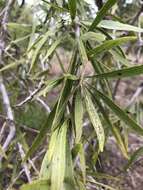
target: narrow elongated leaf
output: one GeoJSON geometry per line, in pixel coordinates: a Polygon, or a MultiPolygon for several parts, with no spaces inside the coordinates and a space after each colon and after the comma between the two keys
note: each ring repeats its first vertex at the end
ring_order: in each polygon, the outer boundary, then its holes
{"type": "Polygon", "coordinates": [[[57,39],[51,46],[47,51],[46,55],[44,59],[46,60],[54,51],[56,48],[61,42],[63,38],[64,37],[57,39]]]}
{"type": "Polygon", "coordinates": [[[30,38],[27,50],[27,52],[30,50],[33,44],[34,39],[33,38],[35,37],[34,33],[35,35],[37,24],[37,22],[33,22],[32,29],[32,31],[30,35],[30,38]]]}
{"type": "Polygon", "coordinates": [[[48,150],[46,153],[42,162],[40,173],[40,179],[50,179],[51,175],[51,162],[53,155],[55,151],[56,145],[58,144],[56,144],[58,136],[58,130],[56,130],[52,133],[49,145],[48,150]]]}
{"type": "Polygon", "coordinates": [[[14,68],[21,64],[20,62],[13,62],[9,64],[1,68],[0,67],[0,72],[6,71],[10,69],[14,68]]]}
{"type": "Polygon", "coordinates": [[[66,166],[64,180],[66,183],[72,184],[73,188],[75,185],[74,175],[73,164],[72,157],[70,147],[68,140],[67,139],[66,150],[66,166]]]}
{"type": "Polygon", "coordinates": [[[100,42],[104,41],[106,37],[104,37],[106,36],[100,33],[92,32],[86,32],[88,33],[84,33],[81,37],[81,39],[85,41],[90,40],[94,40],[98,42],[100,42]]]}
{"type": "Polygon", "coordinates": [[[12,44],[16,44],[22,41],[27,40],[30,36],[30,34],[29,34],[25,36],[17,39],[10,42],[12,44]]]}
{"type": "Polygon", "coordinates": [[[107,1],[99,11],[97,14],[96,18],[95,19],[89,28],[90,31],[94,30],[94,29],[100,22],[105,16],[108,11],[117,1],[118,0],[107,0],[107,1]]]}
{"type": "MultiPolygon", "coordinates": [[[[69,99],[71,95],[72,85],[74,81],[70,80],[69,80],[66,78],[65,78],[62,90],[61,91],[58,101],[57,106],[55,117],[53,123],[52,129],[54,130],[57,126],[61,119],[65,111],[66,106],[69,99]]],[[[74,52],[73,51],[73,56],[72,56],[69,68],[69,70],[68,74],[70,74],[74,75],[77,56],[77,53],[76,48],[74,52]]]]}
{"type": "Polygon", "coordinates": [[[104,130],[102,125],[98,114],[94,106],[90,95],[88,91],[86,89],[85,94],[85,102],[86,108],[90,118],[92,124],[96,132],[99,143],[99,148],[102,153],[104,145],[105,139],[104,130]]]}
{"type": "Polygon", "coordinates": [[[52,125],[55,114],[56,109],[57,105],[56,103],[53,109],[50,113],[46,121],[42,127],[41,126],[40,132],[37,136],[32,144],[32,145],[28,151],[24,159],[25,162],[37,148],[41,143],[44,139],[46,133],[48,129],[50,129],[52,125]]]}
{"type": "Polygon", "coordinates": [[[130,66],[130,60],[129,60],[124,56],[120,54],[117,50],[117,47],[116,50],[112,49],[109,51],[112,55],[115,61],[118,62],[122,63],[124,66],[130,66]]]}
{"type": "Polygon", "coordinates": [[[115,177],[105,173],[95,172],[88,172],[88,174],[93,176],[97,179],[105,179],[110,180],[119,181],[120,179],[120,177],[115,177]]]}
{"type": "Polygon", "coordinates": [[[46,83],[46,87],[42,89],[36,94],[34,98],[36,98],[40,96],[46,96],[47,93],[51,91],[51,90],[57,86],[63,81],[63,77],[60,77],[62,78],[47,81],[46,83]]]}
{"type": "Polygon", "coordinates": [[[83,178],[84,185],[86,182],[86,165],[85,154],[83,144],[80,144],[79,154],[80,162],[81,169],[83,178]]]}
{"type": "MultiPolygon", "coordinates": [[[[65,173],[67,172],[66,169],[66,147],[67,146],[66,137],[68,125],[67,121],[66,121],[60,126],[60,130],[58,127],[53,133],[52,131],[52,134],[49,146],[47,153],[45,155],[44,159],[42,163],[40,174],[40,178],[43,179],[47,179],[51,180],[51,190],[62,190],[64,183],[65,174],[67,175],[67,179],[69,174],[70,173],[65,173]]],[[[68,172],[70,172],[69,170],[68,172]]]]}
{"type": "Polygon", "coordinates": [[[91,75],[91,79],[92,77],[101,78],[121,78],[134,76],[138,75],[143,74],[143,65],[138,65],[140,66],[129,67],[131,68],[120,69],[116,71],[113,71],[109,72],[96,75],[92,76],[91,75]]]}
{"type": "Polygon", "coordinates": [[[125,123],[132,129],[137,133],[140,135],[143,135],[143,128],[140,127],[131,117],[118,106],[109,98],[105,95],[96,89],[92,87],[93,88],[97,98],[101,98],[110,109],[125,123]]]}
{"type": "Polygon", "coordinates": [[[30,33],[31,31],[32,26],[27,24],[23,24],[11,22],[10,21],[7,25],[10,30],[12,30],[20,32],[26,32],[30,33]]]}
{"type": "Polygon", "coordinates": [[[79,78],[75,75],[70,74],[68,73],[69,74],[64,74],[64,77],[67,79],[72,80],[76,81],[74,80],[79,80],[79,78]]]}
{"type": "Polygon", "coordinates": [[[121,45],[130,41],[133,41],[137,39],[136,37],[132,36],[128,37],[124,37],[113,40],[110,40],[106,41],[100,45],[99,45],[95,48],[91,50],[88,52],[89,56],[94,56],[104,52],[110,50],[110,49],[115,47],[121,45]]]}
{"type": "Polygon", "coordinates": [[[74,20],[76,15],[76,5],[77,1],[75,0],[68,0],[68,5],[70,12],[70,13],[72,20],[74,20]]]}
{"type": "Polygon", "coordinates": [[[132,154],[130,159],[126,166],[124,168],[126,171],[133,163],[134,162],[141,156],[143,155],[143,147],[141,147],[138,149],[132,154]]]}
{"type": "Polygon", "coordinates": [[[107,29],[117,30],[130,31],[139,32],[143,32],[143,29],[138,27],[137,27],[127,24],[122,23],[117,21],[107,20],[102,20],[98,25],[98,27],[101,27],[107,29]]]}
{"type": "Polygon", "coordinates": [[[76,133],[76,136],[75,143],[78,144],[81,138],[82,134],[83,117],[83,110],[82,99],[81,92],[78,90],[76,94],[75,101],[75,111],[74,109],[75,117],[75,123],[76,131],[75,129],[76,133]]]}
{"type": "MultiPolygon", "coordinates": [[[[95,73],[99,74],[104,72],[103,65],[103,64],[98,61],[94,59],[91,59],[91,63],[95,71],[95,73]]],[[[105,78],[105,79],[99,81],[103,91],[107,92],[110,97],[112,97],[112,94],[110,85],[108,79],[105,78]]]]}
{"type": "Polygon", "coordinates": [[[51,180],[51,190],[62,190],[64,180],[66,164],[66,139],[67,129],[68,125],[66,120],[63,125],[61,127],[58,134],[57,141],[54,152],[51,165],[52,169],[51,180]]]}
{"type": "Polygon", "coordinates": [[[39,54],[41,49],[46,42],[49,36],[53,34],[51,31],[48,31],[38,43],[36,47],[36,50],[34,52],[31,63],[30,70],[31,72],[31,68],[32,69],[39,54]]]}
{"type": "Polygon", "coordinates": [[[101,112],[104,118],[106,124],[109,128],[114,136],[117,142],[117,144],[122,152],[122,153],[124,156],[124,157],[128,159],[129,158],[127,150],[125,144],[124,146],[124,142],[121,135],[120,131],[114,126],[113,125],[110,120],[109,117],[103,107],[99,100],[97,99],[95,94],[93,94],[90,90],[90,92],[94,98],[99,108],[99,109],[101,112]]]}
{"type": "Polygon", "coordinates": [[[82,62],[84,64],[88,63],[88,59],[85,47],[81,39],[79,39],[78,43],[79,41],[79,50],[82,62]]]}

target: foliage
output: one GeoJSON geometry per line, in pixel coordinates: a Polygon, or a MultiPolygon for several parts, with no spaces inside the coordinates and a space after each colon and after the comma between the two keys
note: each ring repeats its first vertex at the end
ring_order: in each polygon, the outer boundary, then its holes
{"type": "MultiPolygon", "coordinates": [[[[121,20],[119,11],[114,11],[117,4],[117,0],[107,0],[99,11],[94,19],[90,16],[91,10],[86,1],[72,0],[67,1],[57,0],[53,0],[49,1],[43,0],[35,6],[39,19],[28,12],[32,9],[26,5],[17,11],[18,3],[14,4],[16,12],[11,12],[11,19],[8,25],[8,29],[10,37],[6,50],[5,59],[7,65],[0,68],[0,72],[4,74],[5,79],[7,78],[11,86],[7,84],[12,94],[10,98],[12,102],[17,125],[27,125],[28,128],[36,128],[39,132],[31,144],[21,128],[17,130],[16,136],[8,150],[2,163],[1,172],[12,170],[12,176],[8,178],[9,189],[20,185],[21,190],[44,190],[48,189],[53,190],[88,189],[92,186],[96,187],[100,186],[109,189],[113,188],[97,181],[97,178],[91,174],[98,173],[97,163],[106,145],[109,136],[113,136],[116,140],[118,146],[123,155],[127,160],[130,159],[129,165],[136,159],[138,152],[130,158],[126,141],[130,132],[143,136],[143,129],[129,113],[130,108],[126,109],[121,108],[115,101],[115,82],[119,79],[137,76],[143,73],[142,65],[134,65],[130,66],[130,61],[127,56],[126,51],[130,45],[134,46],[139,34],[143,32],[142,28],[126,24],[121,20]],[[40,145],[44,146],[44,141],[47,137],[47,133],[51,135],[48,138],[48,148],[41,164],[40,174],[33,178],[33,182],[29,184],[24,184],[20,180],[13,182],[20,170],[29,159],[41,149],[40,145]],[[14,147],[18,141],[22,144],[26,153],[25,157],[15,165],[8,164],[14,162],[11,155],[15,152],[14,147]],[[54,105],[50,103],[50,113],[45,112],[35,103],[40,97],[40,100],[47,100],[55,90],[54,105]],[[54,56],[57,58],[61,71],[60,75],[51,76],[50,71],[54,56]],[[70,52],[71,56],[67,69],[59,53],[61,48],[70,52]],[[92,68],[90,75],[86,73],[86,68],[90,65],[92,68]],[[128,133],[125,137],[122,132],[127,128],[128,126],[128,133]],[[14,18],[17,14],[23,15],[17,19],[14,18]],[[90,124],[86,125],[87,119],[90,124]],[[111,12],[115,12],[114,17],[111,12]],[[24,13],[28,14],[27,18],[24,13]],[[125,36],[123,35],[126,30],[125,36]],[[38,12],[40,6],[40,12],[38,12]]],[[[6,186],[3,177],[1,181],[2,186],[6,186]]],[[[139,153],[143,153],[141,148],[139,153]]],[[[28,169],[31,170],[31,165],[28,169]]]]}

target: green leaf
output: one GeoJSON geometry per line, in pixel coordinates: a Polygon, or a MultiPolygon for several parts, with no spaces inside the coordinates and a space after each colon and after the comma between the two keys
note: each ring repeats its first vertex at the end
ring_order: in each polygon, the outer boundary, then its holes
{"type": "Polygon", "coordinates": [[[76,16],[76,2],[77,4],[76,0],[68,0],[68,5],[70,12],[70,13],[72,20],[74,20],[76,16]]]}
{"type": "Polygon", "coordinates": [[[80,79],[75,75],[69,74],[70,73],[65,73],[64,76],[66,79],[72,80],[75,81],[80,79]]]}
{"type": "Polygon", "coordinates": [[[80,144],[79,155],[80,161],[80,165],[82,173],[84,185],[86,182],[86,167],[85,154],[83,144],[80,144]]]}
{"type": "Polygon", "coordinates": [[[32,26],[27,24],[21,24],[17,23],[9,22],[7,25],[10,30],[12,30],[20,32],[26,32],[30,33],[31,31],[32,26]]]}
{"type": "Polygon", "coordinates": [[[55,151],[58,135],[58,130],[54,130],[56,131],[52,132],[49,144],[48,150],[45,155],[43,160],[42,163],[40,171],[40,179],[50,179],[51,175],[51,162],[53,155],[55,151]]]}
{"type": "Polygon", "coordinates": [[[85,92],[85,96],[84,94],[86,108],[89,115],[89,117],[94,128],[96,132],[98,141],[99,143],[99,148],[101,152],[103,151],[105,139],[104,130],[98,114],[93,104],[90,94],[87,90],[83,91],[85,92]]]}
{"type": "Polygon", "coordinates": [[[44,33],[44,35],[40,40],[37,45],[32,57],[32,59],[30,67],[30,71],[28,72],[30,72],[34,65],[36,61],[41,49],[42,49],[43,45],[45,44],[48,39],[48,37],[52,35],[54,33],[52,31],[48,31],[48,33],[47,31],[45,35],[44,33]]]}
{"type": "Polygon", "coordinates": [[[46,133],[48,129],[50,129],[52,125],[55,114],[56,109],[57,105],[56,103],[53,109],[48,116],[47,120],[46,121],[43,125],[40,130],[40,132],[35,139],[27,153],[24,159],[25,162],[34,152],[44,139],[46,133]]]}
{"type": "MultiPolygon", "coordinates": [[[[72,93],[73,82],[75,81],[71,80],[70,80],[66,78],[64,79],[64,83],[60,94],[59,97],[57,105],[57,107],[54,120],[53,122],[52,129],[55,130],[63,115],[65,111],[67,104],[72,93]]],[[[75,75],[75,68],[77,56],[77,53],[76,48],[73,53],[73,56],[72,56],[70,64],[68,73],[67,74],[75,75]]]]}
{"type": "Polygon", "coordinates": [[[134,162],[141,156],[143,155],[143,147],[141,147],[138,149],[132,154],[130,159],[126,166],[125,165],[124,170],[127,170],[133,163],[134,162]]]}
{"type": "Polygon", "coordinates": [[[32,33],[31,31],[29,42],[28,44],[27,53],[32,47],[33,43],[33,39],[35,36],[35,34],[37,26],[37,22],[35,22],[33,21],[32,29],[32,33]]]}
{"type": "Polygon", "coordinates": [[[46,56],[45,55],[44,60],[47,60],[50,55],[54,52],[57,47],[61,42],[63,38],[64,37],[57,39],[51,46],[47,51],[46,56]]]}
{"type": "Polygon", "coordinates": [[[109,51],[112,55],[115,61],[121,63],[125,66],[130,66],[130,60],[128,60],[125,56],[121,55],[117,50],[118,50],[116,47],[116,50],[113,49],[109,51]]]}
{"type": "Polygon", "coordinates": [[[87,32],[85,33],[81,36],[81,39],[85,41],[89,40],[93,41],[94,40],[98,42],[100,42],[104,41],[106,37],[104,37],[106,36],[100,33],[91,32],[87,32]]]}
{"type": "Polygon", "coordinates": [[[91,50],[88,52],[90,57],[91,55],[92,57],[99,54],[104,52],[110,50],[110,49],[115,47],[121,45],[130,41],[133,41],[137,39],[137,38],[133,36],[128,36],[130,37],[122,37],[114,40],[110,40],[106,41],[100,45],[99,45],[95,48],[91,50]]]}
{"type": "Polygon", "coordinates": [[[79,48],[80,56],[83,64],[84,66],[87,62],[88,64],[88,59],[85,47],[81,39],[78,40],[79,48]]]}
{"type": "Polygon", "coordinates": [[[12,44],[16,44],[29,38],[30,38],[30,34],[29,34],[25,36],[17,39],[10,42],[12,44]]]}
{"type": "Polygon", "coordinates": [[[20,189],[21,190],[50,190],[50,181],[46,180],[37,180],[35,181],[31,182],[33,183],[23,185],[20,189]]]}
{"type": "Polygon", "coordinates": [[[105,95],[96,89],[94,87],[90,86],[91,87],[94,89],[94,93],[95,93],[97,98],[101,98],[110,109],[125,123],[129,126],[137,133],[140,135],[143,135],[143,130],[131,117],[118,106],[109,98],[105,95]]]}
{"type": "Polygon", "coordinates": [[[74,175],[73,164],[72,157],[70,147],[70,145],[67,139],[66,150],[66,165],[65,174],[64,181],[70,184],[72,184],[73,188],[75,185],[74,175]]]}
{"type": "Polygon", "coordinates": [[[64,180],[66,164],[66,143],[67,131],[68,125],[66,120],[59,130],[59,132],[57,138],[56,146],[55,147],[53,156],[51,166],[52,173],[51,176],[51,190],[62,190],[64,180]]]}
{"type": "Polygon", "coordinates": [[[91,77],[102,78],[112,78],[110,79],[115,78],[121,78],[134,76],[138,75],[143,74],[143,65],[138,65],[140,66],[134,66],[129,68],[121,69],[114,71],[109,72],[96,75],[90,77],[93,78],[91,77]]]}
{"type": "Polygon", "coordinates": [[[81,92],[82,91],[78,90],[75,97],[75,107],[74,111],[75,123],[75,127],[76,135],[75,142],[77,145],[80,141],[82,134],[83,118],[83,110],[82,99],[81,92]]]}
{"type": "Polygon", "coordinates": [[[125,158],[129,159],[127,158],[129,158],[128,153],[128,151],[124,143],[124,139],[123,141],[121,133],[120,131],[116,126],[112,124],[109,117],[103,107],[99,101],[99,100],[96,99],[96,95],[95,94],[91,94],[93,95],[100,110],[102,114],[106,124],[109,128],[114,136],[117,142],[117,144],[125,158]]]}
{"type": "Polygon", "coordinates": [[[90,92],[94,98],[98,106],[100,111],[102,114],[104,119],[107,126],[111,131],[115,138],[117,142],[117,144],[119,147],[121,151],[124,156],[124,157],[128,159],[129,158],[126,146],[124,144],[124,140],[123,142],[122,136],[118,128],[112,124],[109,117],[103,107],[100,101],[96,98],[96,94],[93,94],[90,90],[90,92]]]}
{"type": "MultiPolygon", "coordinates": [[[[51,138],[48,150],[46,154],[42,163],[40,174],[40,178],[43,179],[49,179],[51,182],[51,190],[58,190],[63,188],[64,183],[65,173],[67,178],[69,177],[69,173],[66,173],[68,168],[66,168],[66,158],[67,160],[66,153],[67,143],[66,138],[67,140],[67,134],[68,122],[66,121],[60,126],[60,129],[58,128],[53,132],[51,138]]],[[[69,169],[68,172],[70,172],[69,169]]]]}
{"type": "Polygon", "coordinates": [[[54,79],[46,81],[45,85],[47,86],[45,87],[38,92],[34,97],[35,98],[40,97],[38,96],[42,96],[46,97],[47,93],[51,91],[52,89],[56,87],[60,84],[61,84],[62,80],[63,82],[63,77],[61,77],[57,79],[54,79]]]}
{"type": "MultiPolygon", "coordinates": [[[[110,85],[108,79],[104,78],[106,79],[100,80],[99,80],[101,87],[104,92],[107,92],[110,97],[112,97],[112,93],[110,85]]],[[[99,74],[104,72],[103,65],[103,64],[98,61],[97,60],[92,58],[91,61],[91,63],[95,71],[95,73],[99,74]]]]}
{"type": "Polygon", "coordinates": [[[6,71],[12,68],[14,68],[21,64],[21,62],[13,62],[9,64],[1,68],[0,67],[0,72],[6,71]]]}
{"type": "Polygon", "coordinates": [[[99,11],[97,14],[96,18],[95,19],[89,28],[90,31],[93,31],[94,29],[100,22],[105,16],[108,11],[117,1],[118,0],[107,0],[107,1],[99,11]]]}
{"type": "Polygon", "coordinates": [[[130,31],[139,32],[143,32],[143,29],[138,27],[137,27],[127,24],[122,23],[117,21],[107,20],[102,20],[98,25],[98,27],[101,27],[107,29],[117,30],[130,31]]]}
{"type": "Polygon", "coordinates": [[[93,176],[97,179],[102,180],[100,179],[104,179],[111,180],[118,181],[121,179],[119,177],[115,177],[107,174],[106,173],[94,172],[88,172],[88,174],[93,176]]]}

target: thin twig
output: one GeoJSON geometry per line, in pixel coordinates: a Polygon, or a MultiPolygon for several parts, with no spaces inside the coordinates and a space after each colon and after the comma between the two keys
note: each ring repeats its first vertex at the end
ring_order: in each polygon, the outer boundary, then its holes
{"type": "Polygon", "coordinates": [[[127,108],[129,108],[136,100],[142,92],[143,91],[143,87],[141,84],[136,90],[132,97],[131,98],[128,104],[127,108]]]}
{"type": "MultiPolygon", "coordinates": [[[[31,180],[30,171],[26,162],[22,164],[24,170],[27,178],[28,179],[28,183],[29,182],[33,181],[31,180]]],[[[23,159],[25,156],[25,154],[21,144],[19,143],[18,142],[18,147],[21,158],[23,161],[23,159]]]]}
{"type": "MultiPolygon", "coordinates": [[[[0,78],[0,91],[2,95],[3,103],[7,116],[8,119],[12,121],[14,121],[14,118],[11,106],[10,107],[10,102],[5,86],[3,82],[3,80],[1,76],[0,78]]],[[[5,141],[3,145],[3,150],[5,151],[7,150],[10,143],[13,138],[14,138],[15,134],[16,131],[15,126],[13,122],[11,122],[10,129],[10,131],[8,135],[6,140],[5,141]]]]}
{"type": "Polygon", "coordinates": [[[51,111],[50,107],[40,98],[38,97],[35,99],[45,108],[48,113],[52,112],[51,111]]]}
{"type": "Polygon", "coordinates": [[[5,131],[6,123],[5,121],[4,124],[3,124],[1,129],[0,132],[0,143],[2,141],[4,132],[5,131]]]}
{"type": "Polygon", "coordinates": [[[14,106],[16,107],[20,107],[29,102],[32,101],[32,100],[36,94],[40,91],[44,84],[43,81],[41,81],[38,86],[38,88],[37,88],[32,92],[30,92],[30,95],[24,99],[24,100],[19,103],[14,106]]]}

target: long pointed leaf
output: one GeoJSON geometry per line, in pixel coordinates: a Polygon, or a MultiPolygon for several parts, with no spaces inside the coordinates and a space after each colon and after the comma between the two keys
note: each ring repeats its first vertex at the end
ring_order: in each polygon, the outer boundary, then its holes
{"type": "Polygon", "coordinates": [[[93,87],[91,88],[93,88],[97,98],[101,98],[110,109],[125,123],[133,130],[140,135],[143,135],[143,128],[140,127],[131,117],[118,106],[109,98],[105,95],[93,87]]]}
{"type": "Polygon", "coordinates": [[[140,66],[134,66],[129,68],[121,69],[114,71],[109,72],[96,75],[92,76],[89,76],[90,79],[90,77],[93,78],[91,77],[102,78],[121,78],[134,76],[138,75],[143,74],[143,65],[138,65],[140,66]]]}
{"type": "Polygon", "coordinates": [[[107,1],[101,9],[97,14],[97,15],[95,19],[89,28],[90,31],[94,30],[94,29],[100,22],[105,16],[108,11],[117,1],[118,0],[107,0],[107,1]]]}
{"type": "Polygon", "coordinates": [[[68,1],[68,5],[70,12],[70,13],[72,20],[74,20],[76,15],[76,5],[77,1],[76,3],[77,0],[68,0],[69,2],[68,1]]]}
{"type": "Polygon", "coordinates": [[[98,114],[94,106],[90,95],[88,91],[86,89],[85,94],[85,102],[86,108],[90,118],[92,124],[96,132],[99,143],[99,146],[101,153],[103,150],[105,139],[104,130],[102,125],[98,114]]]}
{"type": "Polygon", "coordinates": [[[138,27],[137,27],[127,24],[122,23],[117,21],[107,20],[103,20],[99,23],[98,27],[101,27],[107,29],[117,30],[130,31],[139,32],[143,32],[143,29],[138,27]]]}
{"type": "Polygon", "coordinates": [[[136,37],[132,36],[128,37],[122,37],[114,40],[110,40],[106,41],[100,45],[99,45],[95,48],[91,50],[88,52],[89,56],[94,56],[104,52],[110,50],[110,49],[115,47],[121,45],[130,41],[133,41],[137,39],[136,37]]]}
{"type": "Polygon", "coordinates": [[[76,136],[75,143],[78,144],[81,138],[82,134],[83,117],[83,110],[82,99],[80,91],[78,90],[76,94],[75,101],[75,111],[74,109],[75,117],[75,123],[76,131],[75,129],[76,133],[76,136]]]}
{"type": "Polygon", "coordinates": [[[61,127],[59,131],[58,138],[57,136],[57,141],[54,154],[53,157],[51,165],[52,165],[51,184],[51,190],[62,190],[64,180],[66,164],[66,138],[68,124],[67,126],[67,121],[66,120],[63,125],[61,127]]]}
{"type": "Polygon", "coordinates": [[[133,163],[134,162],[138,159],[138,156],[139,158],[142,154],[143,156],[143,147],[141,147],[138,149],[132,154],[130,159],[126,166],[124,168],[126,171],[133,163]]]}

